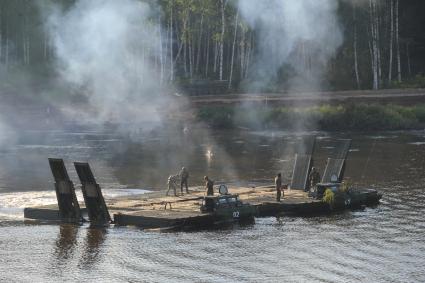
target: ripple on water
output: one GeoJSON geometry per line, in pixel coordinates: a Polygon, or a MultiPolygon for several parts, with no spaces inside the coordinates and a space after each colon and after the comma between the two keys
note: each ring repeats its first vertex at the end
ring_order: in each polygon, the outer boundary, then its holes
{"type": "MultiPolygon", "coordinates": [[[[370,157],[370,168],[385,168],[389,164],[395,164],[393,174],[372,176],[375,183],[369,184],[385,193],[379,207],[323,217],[300,218],[296,217],[265,218],[257,219],[254,225],[221,230],[172,233],[149,232],[130,227],[114,227],[104,230],[89,229],[87,225],[72,228],[54,225],[30,225],[10,216],[22,215],[22,207],[30,205],[37,205],[57,202],[54,191],[46,191],[0,194],[0,281],[59,282],[65,278],[69,281],[146,282],[285,282],[425,282],[425,243],[423,239],[425,232],[425,188],[419,184],[425,183],[423,146],[407,146],[418,138],[400,137],[382,134],[382,137],[360,137],[352,141],[361,152],[370,152],[371,138],[376,141],[376,149],[370,157]]],[[[121,184],[110,150],[111,141],[117,137],[97,136],[87,137],[87,132],[73,137],[82,148],[75,147],[67,148],[70,135],[63,135],[54,141],[54,145],[63,143],[64,147],[52,148],[48,146],[15,148],[14,154],[40,152],[61,154],[70,160],[86,158],[93,148],[85,148],[87,140],[94,146],[94,140],[100,144],[94,155],[103,185],[105,197],[114,197],[118,194],[144,193],[143,191],[129,189],[121,184]]],[[[248,150],[265,144],[264,150],[248,151],[256,162],[255,167],[247,168],[252,180],[275,175],[276,168],[288,158],[272,154],[272,148],[280,134],[259,133],[261,137],[231,136],[226,146],[244,141],[248,150]]],[[[289,133],[280,133],[285,139],[285,146],[299,141],[289,133]]],[[[326,145],[329,136],[317,139],[319,149],[326,145]]],[[[135,171],[145,169],[146,165],[136,162],[135,171]]],[[[118,155],[132,155],[134,151],[125,152],[121,147],[118,155]]],[[[9,175],[0,175],[0,183],[4,181],[9,175]]],[[[208,144],[203,140],[195,145],[197,151],[200,144],[208,144]]],[[[352,170],[347,165],[347,175],[352,170]]],[[[243,154],[242,162],[247,162],[243,154]]],[[[237,163],[237,157],[231,156],[237,163]]],[[[355,149],[351,154],[356,155],[355,149]]]]}

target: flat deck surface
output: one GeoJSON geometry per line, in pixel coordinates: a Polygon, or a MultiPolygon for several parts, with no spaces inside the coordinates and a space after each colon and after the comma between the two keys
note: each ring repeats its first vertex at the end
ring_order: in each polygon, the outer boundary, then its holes
{"type": "MultiPolygon", "coordinates": [[[[111,213],[121,213],[126,215],[163,218],[172,219],[194,217],[203,215],[200,211],[200,207],[202,203],[201,199],[205,194],[203,189],[199,187],[192,187],[189,194],[174,196],[164,196],[165,192],[156,192],[148,193],[143,195],[111,199],[107,199],[106,202],[111,213]]],[[[238,187],[229,187],[229,193],[234,194],[238,194],[240,199],[244,202],[256,205],[263,203],[276,203],[276,193],[274,187],[258,187],[254,188],[238,187]]],[[[298,190],[284,190],[284,196],[281,200],[280,204],[304,204],[314,202],[321,202],[308,197],[306,192],[298,190]]]]}
{"type": "MultiPolygon", "coordinates": [[[[164,209],[166,203],[171,203],[172,210],[192,210],[196,208],[199,209],[201,202],[201,198],[206,195],[204,189],[197,187],[191,187],[188,194],[173,196],[165,196],[165,192],[161,191],[143,194],[144,195],[136,195],[129,197],[122,197],[111,199],[106,199],[106,202],[110,210],[120,209],[129,210],[149,209],[156,210],[164,209]]],[[[234,194],[238,194],[241,200],[253,204],[264,202],[275,202],[276,194],[274,187],[259,187],[253,188],[228,186],[229,193],[234,194]]],[[[306,192],[298,190],[285,190],[281,203],[300,203],[318,201],[309,197],[306,192]]]]}

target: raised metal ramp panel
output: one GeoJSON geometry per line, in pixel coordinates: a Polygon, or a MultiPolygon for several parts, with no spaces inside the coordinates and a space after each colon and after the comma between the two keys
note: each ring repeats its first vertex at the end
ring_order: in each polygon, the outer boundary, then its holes
{"type": "Polygon", "coordinates": [[[313,155],[316,139],[315,141],[315,136],[305,136],[300,138],[300,142],[296,144],[296,153],[299,154],[304,155],[308,155],[312,156],[313,155]]]}
{"type": "Polygon", "coordinates": [[[60,217],[62,221],[68,222],[72,222],[76,223],[82,221],[81,213],[78,201],[76,197],[75,190],[74,186],[72,182],[69,178],[66,168],[62,159],[49,158],[49,164],[53,175],[55,180],[55,188],[58,204],[60,217]]]}
{"type": "Polygon", "coordinates": [[[297,153],[295,156],[295,160],[292,177],[291,184],[291,189],[305,190],[309,186],[308,182],[309,172],[313,162],[312,155],[314,151],[315,143],[315,136],[307,136],[302,138],[297,145],[297,153]]]}
{"type": "Polygon", "coordinates": [[[311,155],[302,155],[296,154],[294,167],[291,184],[291,189],[305,190],[307,184],[310,166],[311,166],[311,155]]]}
{"type": "Polygon", "coordinates": [[[91,223],[97,225],[104,225],[112,221],[108,211],[104,198],[102,194],[100,186],[97,184],[93,174],[88,163],[75,162],[74,165],[82,185],[82,190],[89,217],[91,223]]]}
{"type": "Polygon", "coordinates": [[[339,143],[336,149],[336,151],[332,158],[337,159],[346,159],[350,148],[351,146],[351,139],[341,139],[337,141],[339,142],[339,143]]]}
{"type": "Polygon", "coordinates": [[[345,161],[349,151],[351,144],[351,140],[349,139],[338,140],[339,143],[334,153],[331,158],[328,158],[325,170],[324,171],[321,182],[324,183],[333,182],[337,182],[335,181],[341,182],[343,178],[345,166],[345,161]]]}
{"type": "Polygon", "coordinates": [[[342,181],[343,174],[343,170],[345,165],[345,159],[338,159],[328,158],[327,163],[322,179],[321,183],[337,182],[338,180],[338,182],[342,181]]]}

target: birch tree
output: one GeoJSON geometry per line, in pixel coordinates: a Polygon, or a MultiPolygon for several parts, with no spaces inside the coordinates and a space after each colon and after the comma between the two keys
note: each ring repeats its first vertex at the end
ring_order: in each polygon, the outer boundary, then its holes
{"type": "Polygon", "coordinates": [[[162,33],[161,22],[161,17],[159,14],[158,19],[158,35],[159,43],[158,41],[159,46],[159,50],[160,68],[160,85],[162,85],[164,78],[164,68],[163,49],[162,33]]]}
{"type": "Polygon", "coordinates": [[[401,82],[402,82],[401,66],[400,47],[399,30],[399,0],[395,0],[396,2],[395,1],[396,27],[396,37],[397,55],[397,73],[398,81],[401,82]]]}
{"type": "Polygon", "coordinates": [[[238,27],[238,22],[239,10],[237,10],[236,13],[235,17],[234,30],[234,35],[232,47],[231,61],[230,64],[230,72],[228,85],[228,89],[230,89],[231,88],[233,72],[234,59],[235,51],[236,40],[238,27]]]}
{"type": "Polygon", "coordinates": [[[360,89],[360,82],[358,66],[358,62],[357,43],[357,21],[356,12],[356,8],[354,5],[353,9],[353,13],[354,29],[353,49],[354,55],[354,67],[357,89],[360,89]]]}
{"type": "Polygon", "coordinates": [[[378,34],[377,20],[376,5],[376,1],[374,0],[369,0],[370,20],[370,27],[371,41],[370,45],[371,53],[371,62],[373,78],[373,89],[375,90],[379,89],[379,68],[378,63],[379,65],[378,50],[378,38],[377,34],[378,34]]]}
{"type": "Polygon", "coordinates": [[[219,76],[219,80],[223,80],[223,68],[224,50],[224,44],[225,24],[225,7],[227,3],[228,2],[224,0],[220,0],[221,6],[221,27],[220,46],[220,57],[219,76]]]}
{"type": "Polygon", "coordinates": [[[170,35],[169,39],[170,43],[170,81],[174,81],[174,60],[173,53],[174,49],[173,38],[174,40],[173,31],[173,1],[171,1],[170,4],[170,30],[169,35],[170,35]]]}
{"type": "Polygon", "coordinates": [[[202,13],[200,22],[200,26],[198,38],[198,49],[196,61],[195,72],[198,73],[199,69],[200,60],[201,56],[201,48],[202,44],[203,30],[204,12],[203,10],[202,13]]]}
{"type": "Polygon", "coordinates": [[[389,64],[388,79],[388,83],[390,84],[392,80],[392,76],[393,56],[393,48],[394,42],[393,44],[394,38],[394,0],[390,0],[390,34],[389,53],[389,64]]]}

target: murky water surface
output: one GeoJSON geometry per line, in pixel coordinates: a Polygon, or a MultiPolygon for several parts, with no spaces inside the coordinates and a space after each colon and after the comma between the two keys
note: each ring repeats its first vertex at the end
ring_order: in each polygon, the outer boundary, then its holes
{"type": "Polygon", "coordinates": [[[218,132],[207,135],[205,131],[192,130],[165,135],[161,130],[142,135],[123,136],[95,131],[76,131],[27,132],[14,143],[0,149],[0,281],[5,282],[59,282],[64,281],[145,282],[244,282],[425,282],[425,198],[424,194],[425,132],[387,133],[373,135],[333,134],[318,133],[315,155],[315,164],[322,171],[327,157],[335,150],[334,138],[352,138],[353,142],[346,170],[346,177],[355,185],[375,188],[385,194],[379,207],[324,217],[302,218],[263,218],[248,226],[237,226],[211,231],[168,233],[149,232],[134,228],[91,229],[87,226],[53,225],[36,225],[23,222],[23,207],[55,202],[52,179],[46,157],[64,157],[70,175],[76,185],[78,181],[72,165],[72,161],[89,161],[107,197],[126,194],[141,193],[143,189],[153,190],[164,189],[167,176],[178,171],[183,165],[189,168],[191,174],[190,181],[192,185],[202,184],[202,176],[207,174],[217,182],[238,183],[250,185],[268,183],[276,172],[282,171],[287,180],[290,176],[294,149],[299,142],[298,138],[283,132],[218,132]]]}

